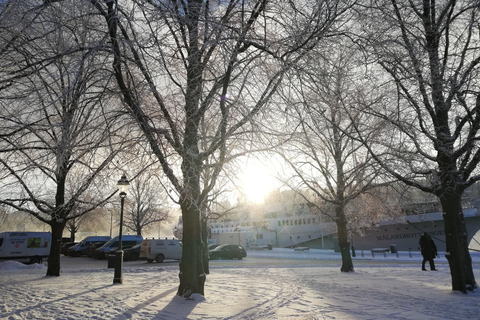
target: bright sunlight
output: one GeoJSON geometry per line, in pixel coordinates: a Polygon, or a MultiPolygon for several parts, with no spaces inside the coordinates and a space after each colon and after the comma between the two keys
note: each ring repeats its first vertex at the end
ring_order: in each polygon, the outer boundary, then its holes
{"type": "Polygon", "coordinates": [[[246,197],[248,201],[256,203],[260,203],[264,201],[264,197],[270,192],[274,189],[274,179],[270,175],[267,168],[259,162],[250,162],[246,169],[241,176],[241,191],[246,197]]]}

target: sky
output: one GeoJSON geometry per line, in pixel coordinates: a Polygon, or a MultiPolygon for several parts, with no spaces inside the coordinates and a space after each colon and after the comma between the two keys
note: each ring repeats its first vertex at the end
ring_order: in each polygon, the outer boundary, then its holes
{"type": "MultiPolygon", "coordinates": [[[[0,319],[53,319],[57,320],[90,319],[169,319],[298,319],[303,320],[338,319],[480,319],[480,290],[465,295],[451,290],[451,281],[448,265],[443,252],[436,261],[438,271],[421,271],[421,255],[417,252],[400,252],[398,257],[393,254],[371,256],[369,251],[354,258],[355,273],[340,273],[341,255],[330,250],[311,249],[304,252],[283,248],[269,250],[247,252],[248,256],[241,261],[221,260],[212,262],[205,286],[205,297],[196,294],[189,300],[176,296],[178,285],[178,262],[173,261],[160,264],[141,261],[124,262],[123,284],[113,284],[113,269],[107,268],[107,261],[87,258],[61,257],[62,268],[60,277],[45,277],[46,265],[25,265],[12,261],[0,262],[0,319]]],[[[476,278],[480,282],[480,252],[472,252],[473,265],[476,278]]]]}

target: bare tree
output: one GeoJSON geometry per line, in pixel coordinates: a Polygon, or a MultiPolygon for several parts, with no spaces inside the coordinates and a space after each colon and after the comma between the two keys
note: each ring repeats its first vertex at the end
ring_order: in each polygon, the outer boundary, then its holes
{"type": "Polygon", "coordinates": [[[138,235],[142,235],[142,230],[156,223],[167,220],[169,215],[168,208],[166,204],[167,198],[165,195],[165,191],[159,183],[155,179],[151,179],[150,171],[144,171],[131,182],[131,187],[129,191],[129,202],[126,208],[124,226],[134,232],[138,235]]]}
{"type": "Polygon", "coordinates": [[[1,82],[7,84],[2,91],[0,147],[2,172],[9,172],[0,185],[0,203],[29,214],[50,226],[52,231],[52,240],[47,275],[60,276],[60,245],[66,222],[90,212],[109,199],[115,193],[105,194],[103,171],[108,168],[115,156],[122,148],[116,135],[118,117],[109,105],[115,104],[114,99],[108,98],[105,90],[108,86],[109,73],[103,68],[105,62],[97,52],[97,47],[89,42],[92,38],[87,28],[94,25],[82,5],[67,13],[57,6],[40,6],[24,10],[17,25],[11,24],[2,32],[2,36],[9,38],[3,44],[2,50],[1,82]]]}
{"type": "MultiPolygon", "coordinates": [[[[346,46],[344,42],[338,40],[326,49],[312,51],[308,59],[298,64],[298,73],[293,86],[284,93],[286,105],[290,106],[286,114],[290,118],[291,126],[295,128],[291,138],[279,149],[279,153],[295,172],[292,181],[296,181],[295,185],[289,184],[300,193],[309,206],[330,217],[337,225],[338,238],[342,259],[341,272],[354,272],[349,245],[349,226],[352,222],[348,214],[348,209],[354,201],[359,201],[359,197],[379,184],[379,170],[366,148],[354,138],[357,134],[355,123],[367,121],[366,116],[359,112],[355,115],[349,110],[356,102],[359,96],[365,96],[366,87],[358,78],[358,67],[355,60],[356,52],[346,46]]],[[[364,131],[364,136],[376,133],[364,131]]],[[[372,104],[375,97],[370,97],[372,104]]],[[[364,142],[369,140],[366,136],[364,142]]]]}
{"type": "Polygon", "coordinates": [[[383,128],[384,134],[370,150],[380,164],[395,177],[406,184],[437,196],[441,203],[444,214],[446,241],[446,253],[449,263],[452,280],[452,289],[464,293],[477,287],[468,250],[467,235],[462,207],[462,196],[465,190],[479,180],[478,165],[480,158],[479,138],[480,120],[480,84],[478,80],[480,50],[478,46],[479,18],[478,1],[389,1],[371,1],[369,7],[360,12],[360,20],[363,24],[362,35],[357,41],[374,61],[385,71],[391,82],[385,83],[386,78],[376,74],[372,81],[376,81],[383,90],[391,90],[392,94],[390,102],[381,109],[368,108],[368,113],[391,124],[383,128]]]}
{"type": "Polygon", "coordinates": [[[5,226],[7,224],[10,215],[7,213],[3,207],[0,207],[0,224],[1,226],[5,226]]]}
{"type": "Polygon", "coordinates": [[[297,59],[312,47],[330,30],[337,16],[345,10],[346,2],[305,1],[298,7],[292,2],[260,0],[250,1],[231,0],[227,1],[136,1],[133,8],[120,7],[116,1],[100,2],[90,1],[105,18],[112,46],[115,76],[124,101],[146,137],[178,197],[183,219],[183,257],[180,267],[180,281],[178,295],[188,297],[194,293],[204,294],[205,273],[202,256],[203,243],[206,239],[202,235],[201,213],[205,199],[212,189],[225,161],[230,140],[249,130],[249,124],[274,94],[286,70],[297,59]],[[208,183],[200,181],[206,162],[213,170],[208,183]],[[202,121],[211,124],[212,129],[204,136],[199,129],[202,121]],[[142,17],[141,23],[131,23],[130,12],[135,15],[136,22],[142,17]],[[143,78],[131,78],[138,71],[143,78]]]}
{"type": "MultiPolygon", "coordinates": [[[[79,229],[81,225],[81,223],[79,223],[80,217],[78,218],[68,219],[66,223],[66,227],[70,234],[70,241],[74,242],[75,240],[75,236],[79,229]]],[[[84,217],[86,216],[81,216],[84,217]]]]}

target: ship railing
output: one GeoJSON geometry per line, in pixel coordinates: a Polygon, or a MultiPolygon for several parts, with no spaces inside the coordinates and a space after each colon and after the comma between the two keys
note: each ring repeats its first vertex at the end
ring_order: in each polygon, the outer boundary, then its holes
{"type": "Polygon", "coordinates": [[[375,257],[375,253],[383,253],[384,257],[386,257],[386,254],[390,252],[390,249],[388,248],[375,248],[371,249],[371,251],[372,257],[375,257]]]}

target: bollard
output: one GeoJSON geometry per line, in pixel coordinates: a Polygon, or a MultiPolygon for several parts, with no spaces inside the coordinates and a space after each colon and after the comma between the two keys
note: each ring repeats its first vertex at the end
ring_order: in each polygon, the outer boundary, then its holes
{"type": "Polygon", "coordinates": [[[355,247],[352,245],[351,247],[352,253],[352,257],[356,257],[355,247]]]}
{"type": "Polygon", "coordinates": [[[412,258],[412,255],[411,248],[409,248],[409,257],[412,258]]]}
{"type": "Polygon", "coordinates": [[[364,257],[364,252],[362,248],[361,252],[361,256],[364,257]]]}

